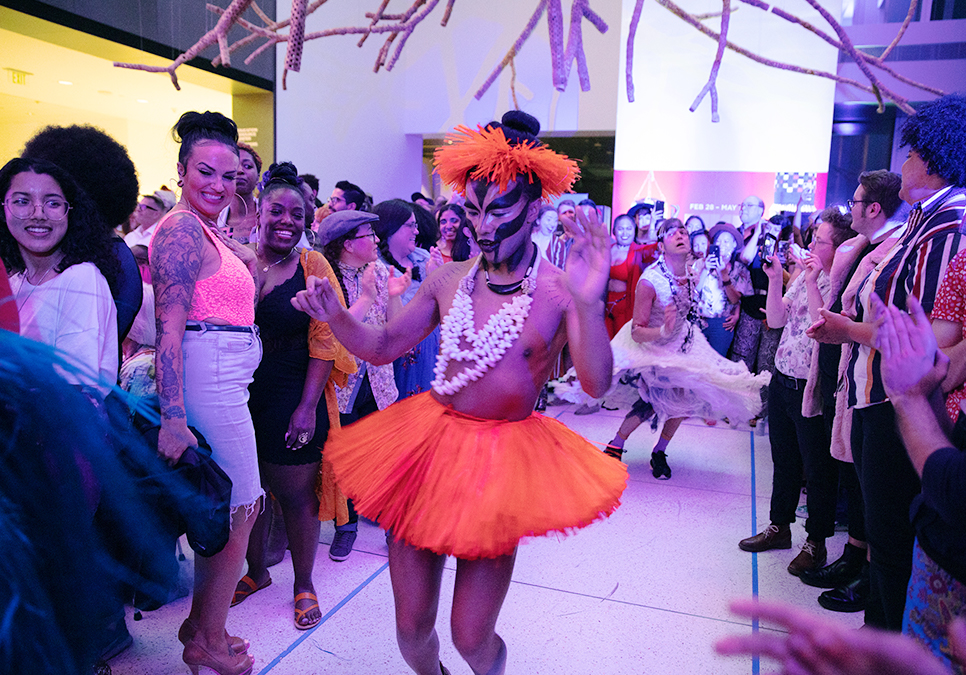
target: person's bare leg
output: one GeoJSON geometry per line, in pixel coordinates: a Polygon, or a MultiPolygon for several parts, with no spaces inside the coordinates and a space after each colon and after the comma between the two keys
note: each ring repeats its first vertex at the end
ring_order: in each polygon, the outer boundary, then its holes
{"type": "Polygon", "coordinates": [[[227,640],[225,631],[228,611],[237,582],[240,576],[249,537],[260,503],[255,504],[250,515],[245,506],[239,507],[232,515],[231,530],[227,544],[222,551],[209,558],[195,556],[194,589],[189,616],[197,627],[197,632],[192,640],[211,653],[222,653],[226,651],[227,640]]]}
{"type": "Polygon", "coordinates": [[[655,448],[655,451],[665,451],[668,444],[673,438],[681,424],[687,418],[683,417],[667,419],[663,425],[658,444],[655,448]]]}
{"type": "MultiPolygon", "coordinates": [[[[260,587],[269,576],[266,560],[268,541],[271,528],[272,518],[271,498],[268,494],[270,486],[265,476],[263,463],[259,462],[259,469],[262,480],[262,486],[266,493],[264,498],[265,508],[260,508],[252,526],[247,549],[246,558],[248,566],[247,575],[260,587]]],[[[248,591],[248,586],[244,585],[243,589],[248,591]]]]}
{"type": "Polygon", "coordinates": [[[397,642],[404,660],[419,675],[440,675],[439,641],[435,626],[438,608],[441,578],[445,557],[425,549],[418,549],[389,535],[388,539],[390,575],[395,603],[397,642]]]}
{"type": "Polygon", "coordinates": [[[623,421],[617,433],[621,438],[625,440],[640,426],[644,423],[645,419],[633,413],[629,413],[623,421]]]}
{"type": "Polygon", "coordinates": [[[496,623],[510,583],[515,560],[516,550],[511,554],[494,559],[458,560],[451,623],[454,644],[476,675],[502,675],[505,671],[507,657],[505,644],[495,631],[496,623]]]}
{"type": "Polygon", "coordinates": [[[624,444],[631,434],[654,414],[654,410],[648,403],[638,400],[627,414],[615,436],[607,445],[606,453],[620,460],[620,458],[623,453],[624,444]]]}
{"type": "MultiPolygon", "coordinates": [[[[267,464],[262,465],[269,482],[282,510],[294,569],[294,596],[304,593],[316,594],[312,578],[320,533],[319,504],[315,489],[320,463],[287,466],[267,464]]],[[[316,608],[304,615],[304,623],[311,624],[321,617],[320,609],[316,608]]],[[[302,610],[313,603],[310,599],[299,600],[298,608],[302,610]]]]}

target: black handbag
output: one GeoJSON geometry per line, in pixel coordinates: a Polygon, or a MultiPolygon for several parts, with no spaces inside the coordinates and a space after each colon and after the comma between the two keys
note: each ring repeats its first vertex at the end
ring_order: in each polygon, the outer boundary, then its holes
{"type": "MultiPolygon", "coordinates": [[[[186,449],[175,466],[169,469],[172,475],[174,500],[170,504],[179,535],[185,533],[190,546],[199,556],[210,557],[221,551],[228,542],[230,530],[230,505],[232,482],[228,476],[211,457],[211,448],[202,434],[193,428],[188,427],[198,440],[198,446],[186,449]],[[177,490],[179,482],[182,488],[177,490]]],[[[152,427],[144,437],[152,447],[156,450],[159,427],[152,427]]]]}
{"type": "MultiPolygon", "coordinates": [[[[232,486],[231,479],[211,457],[211,448],[202,434],[195,427],[188,428],[198,441],[197,447],[186,449],[175,466],[171,467],[155,454],[156,462],[145,478],[157,496],[156,508],[160,510],[175,537],[186,534],[190,546],[199,556],[210,557],[221,551],[227,543],[230,531],[230,503],[232,486]]],[[[150,449],[157,453],[160,426],[156,417],[149,412],[150,420],[139,412],[134,415],[134,425],[150,449]]]]}

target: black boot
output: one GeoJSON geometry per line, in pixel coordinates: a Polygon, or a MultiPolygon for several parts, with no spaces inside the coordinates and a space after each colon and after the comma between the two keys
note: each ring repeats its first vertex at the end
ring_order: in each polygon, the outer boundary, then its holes
{"type": "Polygon", "coordinates": [[[662,451],[656,451],[651,453],[650,465],[652,469],[652,475],[659,480],[663,480],[670,479],[671,475],[671,470],[667,462],[666,453],[662,451]]]}
{"type": "Polygon", "coordinates": [[[840,558],[825,567],[815,570],[804,570],[798,577],[807,585],[820,588],[834,589],[852,582],[859,576],[866,561],[866,550],[847,543],[840,558]]]}
{"type": "Polygon", "coordinates": [[[819,604],[827,610],[839,612],[857,612],[865,609],[870,592],[869,566],[867,562],[863,564],[862,569],[858,577],[850,583],[822,593],[818,599],[819,604]]]}

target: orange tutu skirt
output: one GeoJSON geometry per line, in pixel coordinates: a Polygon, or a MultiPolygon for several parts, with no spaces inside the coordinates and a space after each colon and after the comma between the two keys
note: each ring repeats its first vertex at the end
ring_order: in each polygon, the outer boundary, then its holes
{"type": "Polygon", "coordinates": [[[413,546],[466,559],[491,558],[511,553],[523,537],[543,535],[552,531],[565,532],[585,526],[617,509],[627,478],[627,469],[558,421],[536,413],[521,421],[479,419],[440,404],[428,392],[406,399],[330,434],[323,452],[333,466],[339,486],[353,500],[357,511],[413,546]]]}

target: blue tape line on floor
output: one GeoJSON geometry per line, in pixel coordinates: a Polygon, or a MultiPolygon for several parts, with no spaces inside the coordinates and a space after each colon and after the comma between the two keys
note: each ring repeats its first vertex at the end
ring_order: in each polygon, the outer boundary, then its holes
{"type": "MultiPolygon", "coordinates": [[[[751,522],[752,536],[756,534],[757,524],[756,468],[755,453],[754,429],[750,433],[751,463],[751,522]]],[[[752,553],[752,589],[753,597],[757,598],[759,593],[758,576],[758,564],[757,553],[752,553]]],[[[760,671],[760,657],[755,653],[752,662],[752,675],[759,675],[760,671]]],[[[752,618],[752,633],[756,635],[759,631],[759,622],[757,616],[752,618]]]]}
{"type": "Polygon", "coordinates": [[[325,614],[316,626],[306,631],[294,642],[258,672],[258,675],[263,675],[270,672],[284,658],[293,651],[309,637],[330,618],[360,592],[388,568],[388,561],[325,614]]]}

